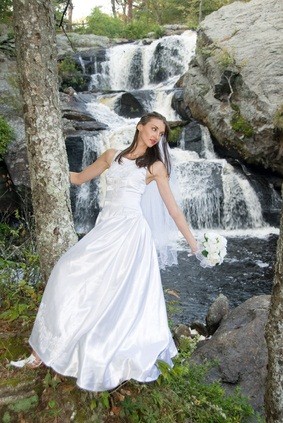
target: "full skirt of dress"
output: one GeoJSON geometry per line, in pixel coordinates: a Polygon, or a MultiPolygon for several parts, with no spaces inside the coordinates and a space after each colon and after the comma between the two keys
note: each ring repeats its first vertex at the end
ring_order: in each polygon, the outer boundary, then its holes
{"type": "Polygon", "coordinates": [[[141,382],[149,382],[157,379],[160,372],[156,365],[158,360],[162,360],[172,365],[171,359],[177,352],[169,329],[156,251],[150,229],[140,210],[120,206],[104,208],[94,228],[66,253],[62,257],[55,266],[46,287],[30,339],[30,345],[46,365],[63,375],[75,377],[79,387],[92,391],[103,391],[113,389],[125,380],[134,379],[141,382]]]}

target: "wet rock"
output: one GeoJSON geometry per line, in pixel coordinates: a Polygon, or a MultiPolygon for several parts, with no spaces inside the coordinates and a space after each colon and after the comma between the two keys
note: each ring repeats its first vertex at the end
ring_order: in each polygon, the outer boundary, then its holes
{"type": "Polygon", "coordinates": [[[29,170],[27,151],[25,141],[25,137],[24,122],[22,118],[14,116],[14,118],[9,121],[13,129],[15,135],[15,139],[11,142],[5,155],[5,162],[7,166],[9,174],[13,182],[16,187],[30,187],[29,170]]]}
{"type": "Polygon", "coordinates": [[[203,323],[196,321],[190,325],[191,330],[195,330],[200,335],[206,337],[208,336],[207,327],[203,323]]]}
{"type": "Polygon", "coordinates": [[[208,335],[212,335],[218,328],[222,320],[222,319],[226,317],[229,311],[229,302],[227,297],[222,294],[220,294],[210,307],[207,314],[206,319],[206,323],[208,335]]]}
{"type": "Polygon", "coordinates": [[[56,38],[57,38],[57,46],[59,55],[63,55],[66,53],[73,53],[75,48],[82,51],[84,50],[88,50],[91,48],[107,48],[111,45],[108,37],[100,36],[92,34],[88,34],[68,33],[68,38],[62,34],[58,34],[56,38]]]}
{"type": "Polygon", "coordinates": [[[263,413],[264,395],[264,388],[267,371],[267,349],[264,334],[269,311],[270,295],[259,295],[248,300],[233,310],[222,320],[218,329],[210,339],[200,342],[192,357],[195,362],[202,363],[207,360],[218,363],[209,373],[209,380],[220,380],[227,393],[231,393],[235,388],[240,387],[244,395],[248,397],[252,405],[257,412],[263,413]]]}
{"type": "Polygon", "coordinates": [[[145,110],[140,100],[136,97],[134,93],[123,93],[117,100],[115,103],[114,109],[117,114],[128,118],[134,118],[139,117],[145,113],[145,110]]]}
{"type": "Polygon", "coordinates": [[[96,120],[87,109],[87,102],[92,100],[91,94],[84,94],[82,93],[78,94],[73,90],[71,90],[71,87],[68,87],[68,91],[72,94],[60,93],[60,97],[62,114],[64,126],[64,132],[69,134],[72,130],[74,131],[78,130],[95,131],[101,129],[106,129],[107,125],[103,124],[103,123],[96,120]]]}
{"type": "Polygon", "coordinates": [[[203,147],[202,142],[202,134],[199,122],[193,121],[184,127],[183,136],[183,148],[186,150],[193,151],[199,154],[199,156],[202,156],[203,147]]]}
{"type": "Polygon", "coordinates": [[[173,96],[171,105],[173,109],[177,112],[182,119],[186,120],[190,120],[192,116],[190,110],[188,106],[184,100],[184,90],[179,88],[175,91],[173,96]]]}
{"type": "Polygon", "coordinates": [[[179,346],[181,342],[181,338],[184,337],[191,338],[192,336],[191,332],[190,327],[184,324],[177,324],[173,329],[173,336],[177,346],[179,346]]]}
{"type": "Polygon", "coordinates": [[[71,171],[76,172],[80,172],[82,169],[82,164],[84,148],[83,140],[81,136],[73,135],[68,135],[65,140],[66,144],[66,148],[68,157],[68,161],[69,165],[71,171]]]}
{"type": "Polygon", "coordinates": [[[164,34],[165,35],[167,36],[181,34],[185,31],[189,29],[186,25],[178,24],[168,24],[163,26],[164,34]]]}

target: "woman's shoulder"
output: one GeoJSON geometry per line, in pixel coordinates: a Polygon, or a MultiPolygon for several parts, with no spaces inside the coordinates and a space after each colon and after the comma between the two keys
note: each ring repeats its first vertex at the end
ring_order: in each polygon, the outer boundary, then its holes
{"type": "Polygon", "coordinates": [[[154,174],[152,175],[161,176],[166,175],[167,177],[167,172],[166,167],[162,161],[160,160],[156,160],[151,166],[150,172],[154,174]]]}

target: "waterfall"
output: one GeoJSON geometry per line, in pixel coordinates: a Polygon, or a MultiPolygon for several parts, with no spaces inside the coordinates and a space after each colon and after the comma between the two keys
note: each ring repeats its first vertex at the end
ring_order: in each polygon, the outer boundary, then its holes
{"type": "MultiPolygon", "coordinates": [[[[100,93],[93,96],[93,101],[87,104],[87,109],[96,120],[107,125],[108,129],[98,132],[94,137],[84,136],[84,154],[82,167],[87,166],[100,154],[108,148],[123,149],[131,143],[138,118],[129,118],[117,114],[117,105],[125,94],[120,90],[127,90],[127,93],[138,101],[140,107],[146,111],[154,110],[164,115],[171,121],[181,120],[171,106],[175,83],[186,70],[195,48],[196,34],[187,30],[183,35],[167,37],[154,41],[147,45],[139,42],[111,47],[104,55],[102,61],[93,65],[92,86],[99,90],[113,90],[104,94],[100,93]]],[[[207,128],[201,125],[201,140],[190,144],[185,128],[181,135],[178,147],[171,150],[171,155],[181,194],[183,211],[188,221],[194,229],[212,228],[222,230],[253,229],[267,227],[262,215],[261,204],[255,191],[244,172],[231,166],[226,160],[218,157],[214,150],[213,143],[207,128]],[[199,145],[194,152],[194,144],[199,145]]],[[[85,233],[93,227],[96,217],[103,202],[105,187],[105,176],[101,175],[100,181],[93,181],[78,188],[75,217],[77,231],[85,233]]]]}
{"type": "Polygon", "coordinates": [[[116,91],[122,90],[145,89],[168,87],[173,87],[178,78],[187,70],[188,64],[194,53],[196,38],[196,33],[192,31],[187,31],[180,35],[168,36],[154,41],[145,46],[142,41],[130,44],[125,44],[112,47],[108,50],[105,60],[101,66],[100,72],[94,72],[90,88],[102,89],[106,89],[105,82],[108,82],[108,89],[116,91]],[[156,86],[160,83],[160,87],[156,86]]]}
{"type": "MultiPolygon", "coordinates": [[[[219,159],[214,151],[213,144],[208,129],[202,126],[201,131],[202,134],[200,156],[197,152],[179,151],[175,149],[172,151],[183,200],[183,208],[188,220],[194,228],[200,229],[205,228],[212,228],[235,229],[257,228],[266,226],[262,214],[261,204],[254,190],[245,175],[240,173],[233,168],[225,159],[219,159]]],[[[181,148],[185,149],[185,130],[183,132],[180,143],[181,148]]]]}
{"type": "MultiPolygon", "coordinates": [[[[75,228],[77,233],[86,233],[90,231],[93,227],[99,211],[99,188],[96,180],[93,180],[80,186],[75,188],[76,192],[76,201],[74,215],[75,228]]],[[[83,150],[82,169],[94,162],[101,151],[97,151],[97,146],[96,137],[85,136],[83,140],[84,141],[83,150]]]]}

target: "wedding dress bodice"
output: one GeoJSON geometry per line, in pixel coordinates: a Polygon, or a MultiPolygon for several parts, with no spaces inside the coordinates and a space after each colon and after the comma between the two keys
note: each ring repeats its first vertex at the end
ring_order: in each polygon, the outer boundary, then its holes
{"type": "Polygon", "coordinates": [[[107,187],[104,207],[111,206],[118,206],[127,207],[139,210],[140,208],[141,197],[145,190],[146,186],[146,169],[137,167],[135,161],[123,157],[121,164],[114,160],[106,176],[107,187]]]}

